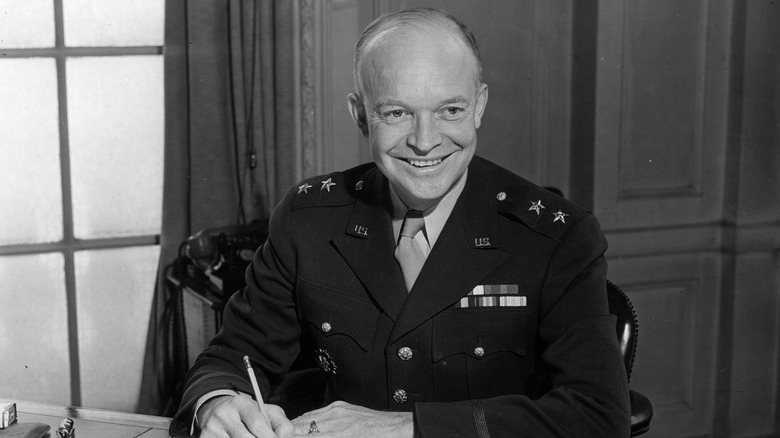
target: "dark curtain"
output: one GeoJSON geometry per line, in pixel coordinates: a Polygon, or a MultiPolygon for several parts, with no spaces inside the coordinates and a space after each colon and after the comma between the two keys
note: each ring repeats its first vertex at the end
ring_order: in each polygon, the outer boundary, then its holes
{"type": "Polygon", "coordinates": [[[173,415],[178,403],[173,384],[181,379],[183,370],[172,368],[169,363],[171,344],[165,340],[166,327],[162,320],[170,298],[164,280],[167,269],[179,255],[181,242],[198,230],[245,223],[258,218],[266,218],[288,187],[294,183],[294,136],[293,3],[285,0],[218,0],[202,1],[166,0],[165,59],[165,164],[160,266],[150,320],[138,412],[159,415],[173,415]]]}

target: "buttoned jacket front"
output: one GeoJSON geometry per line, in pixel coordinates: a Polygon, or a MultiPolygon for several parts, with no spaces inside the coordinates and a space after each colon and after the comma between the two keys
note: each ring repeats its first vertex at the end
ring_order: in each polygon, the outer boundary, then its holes
{"type": "Polygon", "coordinates": [[[261,247],[247,273],[247,288],[234,296],[225,310],[224,327],[191,369],[181,411],[171,428],[186,421],[196,398],[214,389],[229,388],[252,393],[240,362],[245,353],[253,358],[265,394],[278,384],[304,344],[328,378],[326,401],[341,400],[379,410],[415,411],[416,434],[423,436],[628,436],[628,398],[627,381],[614,332],[614,319],[608,314],[605,287],[605,242],[594,217],[565,200],[477,156],[470,165],[467,183],[411,291],[407,293],[400,270],[393,256],[395,244],[387,179],[372,164],[307,180],[291,190],[272,216],[268,241],[261,247]],[[495,296],[474,297],[486,291],[495,296]]]}

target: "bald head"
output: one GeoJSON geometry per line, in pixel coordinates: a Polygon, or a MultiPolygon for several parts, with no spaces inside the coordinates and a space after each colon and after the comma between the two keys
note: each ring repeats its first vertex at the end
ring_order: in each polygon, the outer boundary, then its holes
{"type": "Polygon", "coordinates": [[[392,12],[381,16],[368,25],[362,33],[355,47],[354,68],[354,80],[356,93],[360,96],[365,95],[366,77],[365,66],[370,65],[377,66],[376,56],[388,58],[403,57],[403,51],[426,44],[435,51],[437,44],[440,48],[448,49],[448,53],[440,52],[441,56],[454,55],[453,48],[469,54],[470,69],[476,85],[482,82],[482,69],[480,56],[475,37],[465,25],[447,12],[430,8],[414,8],[396,12],[392,12]]]}

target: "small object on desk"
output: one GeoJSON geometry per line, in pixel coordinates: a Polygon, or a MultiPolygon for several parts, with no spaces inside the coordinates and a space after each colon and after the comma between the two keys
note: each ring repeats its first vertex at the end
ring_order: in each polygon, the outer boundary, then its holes
{"type": "Polygon", "coordinates": [[[5,403],[0,406],[2,414],[0,414],[0,429],[4,429],[8,427],[14,423],[17,418],[17,414],[16,403],[5,403]]]}
{"type": "Polygon", "coordinates": [[[61,424],[65,427],[70,427],[68,422],[63,422],[63,419],[72,419],[73,433],[73,438],[127,438],[134,437],[157,438],[168,437],[171,418],[97,409],[92,409],[73,406],[51,405],[23,400],[5,399],[0,396],[0,407],[6,403],[16,403],[18,416],[17,422],[7,429],[0,430],[0,438],[59,438],[57,431],[61,424]]]}
{"type": "Polygon", "coordinates": [[[0,438],[49,438],[50,436],[49,432],[50,426],[46,424],[38,423],[16,423],[4,429],[0,429],[0,438]]]}
{"type": "Polygon", "coordinates": [[[75,429],[73,420],[69,418],[62,419],[62,421],[56,433],[57,438],[75,438],[75,429]]]}

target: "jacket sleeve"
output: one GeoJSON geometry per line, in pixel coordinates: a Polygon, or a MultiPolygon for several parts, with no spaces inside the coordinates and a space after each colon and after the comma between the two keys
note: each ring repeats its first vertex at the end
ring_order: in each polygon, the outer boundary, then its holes
{"type": "Polygon", "coordinates": [[[300,327],[297,320],[293,292],[294,266],[288,227],[291,197],[289,193],[280,206],[275,209],[270,222],[268,239],[258,250],[246,274],[246,287],[232,296],[224,310],[223,325],[220,331],[198,357],[186,377],[185,389],[180,407],[171,424],[169,432],[173,435],[187,435],[194,415],[194,406],[200,397],[214,390],[227,389],[254,394],[243,361],[245,354],[250,357],[262,394],[267,397],[271,389],[278,385],[299,352],[300,327]],[[274,340],[261,346],[259,340],[274,340]]]}
{"type": "Polygon", "coordinates": [[[539,329],[537,334],[535,368],[529,387],[533,388],[530,395],[514,394],[490,398],[448,403],[418,403],[415,408],[415,428],[417,436],[428,438],[457,436],[492,437],[628,437],[630,433],[630,419],[628,383],[616,336],[614,315],[609,315],[606,292],[606,262],[603,255],[607,245],[594,217],[586,214],[570,226],[558,242],[550,258],[540,296],[539,329]]]}

